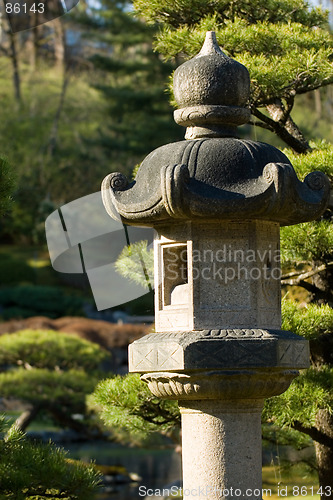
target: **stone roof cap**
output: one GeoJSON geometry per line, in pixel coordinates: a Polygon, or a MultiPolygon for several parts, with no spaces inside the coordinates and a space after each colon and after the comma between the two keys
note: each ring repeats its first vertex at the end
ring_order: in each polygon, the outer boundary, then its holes
{"type": "Polygon", "coordinates": [[[313,220],[322,214],[328,203],[330,188],[329,179],[322,172],[314,172],[308,175],[303,182],[299,180],[288,158],[272,145],[236,138],[236,125],[248,120],[250,112],[246,105],[249,95],[249,74],[244,66],[226,56],[217,45],[215,34],[208,32],[203,48],[197,56],[181,65],[175,72],[175,97],[182,108],[175,112],[176,121],[187,127],[187,140],[165,145],[152,152],[144,159],[133,182],[129,183],[122,173],[113,173],[106,177],[102,185],[103,204],[112,218],[120,218],[127,224],[152,226],[169,223],[173,220],[238,220],[251,219],[268,220],[287,225],[313,220]]]}
{"type": "Polygon", "coordinates": [[[248,70],[240,63],[230,58],[222,51],[217,43],[215,32],[208,31],[204,44],[199,54],[177,68],[174,74],[173,87],[175,100],[180,108],[174,112],[174,118],[177,124],[188,127],[185,138],[190,139],[198,137],[213,137],[235,135],[235,127],[249,121],[250,117],[250,111],[246,106],[250,93],[250,78],[248,70]]]}

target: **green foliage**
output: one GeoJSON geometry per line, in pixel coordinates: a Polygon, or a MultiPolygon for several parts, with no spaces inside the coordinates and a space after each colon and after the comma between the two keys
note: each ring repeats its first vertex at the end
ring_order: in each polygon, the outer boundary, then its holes
{"type": "MultiPolygon", "coordinates": [[[[100,475],[92,465],[87,465],[81,462],[70,460],[66,457],[66,452],[52,444],[37,444],[26,439],[25,435],[16,428],[12,426],[0,441],[0,500],[30,500],[37,499],[42,500],[50,498],[57,500],[92,500],[98,490],[100,482],[100,475]]],[[[8,429],[3,416],[0,420],[0,432],[3,433],[8,429]]]]}
{"type": "Polygon", "coordinates": [[[246,66],[250,72],[251,82],[251,101],[254,106],[264,106],[276,98],[284,98],[289,96],[291,90],[301,94],[319,86],[333,82],[333,68],[330,58],[332,53],[333,43],[329,33],[323,30],[316,29],[310,30],[302,25],[292,24],[269,25],[265,22],[254,25],[249,24],[243,19],[237,19],[222,26],[216,24],[216,18],[204,19],[198,28],[194,31],[187,27],[181,28],[175,33],[170,30],[162,35],[156,45],[156,49],[170,57],[183,52],[188,57],[192,57],[199,52],[204,40],[206,31],[211,30],[216,31],[217,39],[225,52],[246,66]]]}
{"type": "Polygon", "coordinates": [[[38,70],[32,71],[30,67],[22,62],[23,54],[19,66],[22,87],[23,103],[18,107],[13,96],[11,77],[12,71],[9,61],[3,56],[0,71],[0,92],[2,104],[0,130],[0,151],[4,153],[15,170],[17,180],[15,194],[15,201],[12,205],[10,213],[0,223],[1,233],[15,240],[45,242],[45,231],[41,232],[41,224],[44,224],[46,216],[54,210],[54,205],[59,205],[100,189],[100,180],[108,170],[108,162],[100,147],[96,147],[95,142],[99,140],[99,130],[104,109],[98,92],[90,86],[85,73],[73,70],[67,88],[56,131],[56,138],[54,138],[55,125],[60,103],[63,80],[59,68],[52,68],[41,60],[38,70]],[[85,173],[85,181],[82,183],[82,168],[85,173]]]}
{"type": "Polygon", "coordinates": [[[297,154],[289,149],[284,149],[283,151],[291,162],[299,178],[302,180],[310,173],[316,170],[324,172],[333,183],[333,144],[323,140],[321,141],[311,141],[310,144],[312,150],[304,155],[297,154]]]}
{"type": "Polygon", "coordinates": [[[8,365],[19,366],[26,362],[31,367],[40,369],[53,370],[83,370],[90,372],[98,369],[103,360],[108,357],[108,353],[102,349],[96,344],[80,338],[76,336],[53,331],[33,330],[25,330],[12,334],[8,334],[0,336],[0,365],[8,365]]]}
{"type": "Polygon", "coordinates": [[[333,231],[332,222],[329,220],[323,220],[307,223],[303,223],[296,226],[290,226],[282,228],[281,233],[281,250],[282,262],[294,264],[299,260],[311,262],[313,260],[321,260],[325,259],[328,252],[330,252],[333,247],[333,231]]]}
{"type": "Polygon", "coordinates": [[[76,370],[72,369],[65,372],[55,370],[51,371],[46,369],[36,368],[23,368],[23,367],[5,371],[7,372],[0,373],[0,390],[2,397],[18,399],[40,407],[46,410],[51,410],[59,408],[65,409],[66,413],[85,413],[85,396],[93,391],[98,381],[98,377],[87,373],[82,370],[76,370]]]}
{"type": "Polygon", "coordinates": [[[333,376],[333,367],[323,366],[319,369],[309,368],[293,381],[289,389],[284,393],[279,396],[268,399],[265,404],[265,408],[263,416],[265,420],[271,421],[280,426],[291,426],[295,421],[301,422],[303,426],[308,427],[315,426],[318,410],[325,409],[331,412],[333,408],[333,396],[332,392],[333,376]]]}
{"type": "Polygon", "coordinates": [[[33,283],[35,278],[35,274],[33,268],[23,261],[15,258],[8,254],[2,254],[0,262],[0,282],[1,286],[16,283],[22,283],[27,282],[33,283]]]}
{"type": "Polygon", "coordinates": [[[10,166],[6,158],[0,155],[0,217],[8,210],[11,205],[12,200],[11,197],[14,187],[15,183],[13,174],[10,166]]]}
{"type": "Polygon", "coordinates": [[[291,2],[279,1],[271,1],[264,6],[261,1],[247,2],[205,1],[202,5],[192,0],[181,2],[176,5],[168,0],[149,4],[144,0],[136,0],[134,4],[140,14],[150,21],[157,18],[163,25],[154,47],[168,59],[180,55],[190,58],[197,54],[202,46],[206,31],[211,30],[216,32],[218,43],[228,55],[235,58],[249,69],[252,86],[251,102],[256,108],[271,103],[277,98],[287,98],[333,82],[333,65],[331,59],[333,44],[333,38],[325,28],[327,17],[320,9],[309,9],[306,2],[296,0],[291,2]]]}
{"type": "Polygon", "coordinates": [[[126,278],[144,287],[147,287],[147,281],[152,285],[154,281],[154,259],[153,250],[148,248],[148,241],[141,241],[128,246],[124,247],[115,264],[116,271],[126,278]]]}
{"type": "Polygon", "coordinates": [[[108,115],[101,129],[101,137],[100,146],[107,152],[109,161],[109,170],[119,170],[119,165],[123,172],[130,174],[135,164],[141,161],[150,151],[166,142],[181,138],[182,132],[173,122],[171,110],[165,90],[166,82],[173,66],[162,62],[152,49],[152,37],[156,29],[148,26],[140,18],[128,10],[128,1],[102,0],[101,4],[94,10],[95,18],[90,20],[89,27],[95,30],[92,36],[101,42],[112,46],[112,51],[104,51],[90,58],[96,69],[103,72],[104,77],[93,86],[98,89],[105,100],[108,115]]]}
{"type": "Polygon", "coordinates": [[[295,303],[285,299],[282,303],[282,319],[283,321],[282,325],[283,329],[291,331],[296,334],[304,337],[308,339],[314,339],[323,334],[333,332],[333,309],[327,304],[322,305],[312,304],[308,304],[305,308],[301,308],[295,303]]]}
{"type": "MultiPolygon", "coordinates": [[[[322,365],[318,367],[312,367],[303,371],[300,376],[295,379],[287,391],[280,395],[266,400],[263,415],[263,421],[272,423],[280,428],[279,432],[279,441],[292,443],[299,447],[304,446],[304,439],[298,432],[293,430],[292,426],[296,422],[301,424],[305,430],[316,426],[316,416],[319,410],[327,410],[330,414],[333,410],[333,366],[322,365]]],[[[327,334],[333,332],[333,310],[327,305],[319,306],[315,304],[310,304],[305,308],[301,308],[291,301],[284,300],[282,310],[283,328],[312,340],[323,334],[327,334]]]]}
{"type": "Polygon", "coordinates": [[[141,381],[138,374],[130,374],[124,377],[120,376],[102,381],[97,387],[94,393],[90,399],[90,405],[96,408],[101,416],[106,425],[119,430],[125,430],[127,434],[127,438],[142,441],[151,433],[157,432],[173,436],[180,424],[180,416],[178,406],[176,401],[163,400],[152,395],[148,388],[147,384],[141,381]]]}
{"type": "MultiPolygon", "coordinates": [[[[312,442],[309,436],[303,433],[297,431],[287,426],[280,427],[272,422],[272,418],[269,412],[269,404],[267,403],[265,407],[265,410],[262,415],[262,437],[264,444],[272,444],[280,446],[291,446],[297,450],[301,450],[310,446],[311,446],[312,442]]],[[[288,466],[290,467],[290,462],[288,462],[288,466]]],[[[313,466],[311,463],[312,468],[313,470],[313,466]]]]}
{"type": "Polygon", "coordinates": [[[0,289],[0,305],[4,308],[0,313],[3,319],[20,318],[24,318],[41,315],[52,318],[56,318],[62,316],[73,316],[82,315],[82,300],[78,297],[66,295],[61,289],[55,287],[22,285],[22,286],[4,288],[0,289]]]}
{"type": "Polygon", "coordinates": [[[85,399],[87,395],[93,391],[101,377],[100,364],[110,355],[96,344],[71,335],[60,332],[36,330],[26,330],[19,332],[0,336],[0,366],[2,370],[0,374],[0,392],[3,398],[12,398],[27,402],[33,407],[48,413],[62,426],[71,426],[76,430],[85,430],[83,425],[76,424],[70,416],[75,413],[87,415],[85,399]]]}
{"type": "Polygon", "coordinates": [[[216,14],[220,22],[237,17],[245,16],[249,23],[255,24],[258,20],[273,23],[285,22],[283,23],[296,22],[301,23],[309,27],[320,25],[325,25],[327,22],[327,15],[319,8],[308,10],[309,2],[302,0],[269,0],[264,3],[260,0],[239,0],[235,1],[225,0],[184,0],[177,2],[170,0],[152,0],[148,2],[145,0],[134,0],[134,5],[138,13],[144,17],[148,22],[153,24],[157,22],[161,23],[166,26],[177,28],[182,25],[187,25],[192,26],[199,22],[203,18],[216,14]]]}
{"type": "MultiPolygon", "coordinates": [[[[328,217],[323,219],[286,227],[281,228],[281,254],[283,263],[291,264],[295,264],[299,261],[306,261],[310,264],[314,261],[324,261],[332,257],[333,241],[333,225],[331,219],[328,217]]],[[[288,157],[293,165],[298,176],[302,181],[310,173],[316,170],[324,172],[333,184],[333,145],[325,141],[310,142],[312,150],[305,155],[296,154],[289,149],[285,149],[284,152],[288,157]]]]}

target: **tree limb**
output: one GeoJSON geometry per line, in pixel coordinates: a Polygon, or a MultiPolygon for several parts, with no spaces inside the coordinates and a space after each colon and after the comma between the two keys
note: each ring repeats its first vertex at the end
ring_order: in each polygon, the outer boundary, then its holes
{"type": "Polygon", "coordinates": [[[39,412],[41,408],[39,405],[35,405],[37,406],[34,406],[30,409],[23,412],[16,420],[14,425],[23,432],[24,432],[33,420],[35,419],[39,412]]]}
{"type": "Polygon", "coordinates": [[[298,421],[294,421],[291,425],[293,429],[306,434],[310,436],[314,441],[330,448],[333,448],[333,438],[325,434],[319,430],[315,427],[305,427],[302,423],[298,421]]]}
{"type": "Polygon", "coordinates": [[[333,261],[326,263],[313,270],[304,273],[304,272],[297,273],[297,272],[286,274],[288,275],[283,275],[281,280],[281,284],[286,285],[297,285],[302,281],[311,277],[321,272],[326,270],[331,267],[333,267],[333,261]],[[298,276],[297,277],[296,279],[286,279],[294,276],[298,276]]]}
{"type": "MultiPolygon", "coordinates": [[[[261,112],[252,103],[251,108],[251,113],[259,119],[271,127],[276,135],[286,143],[291,148],[298,153],[305,153],[311,150],[309,145],[298,128],[289,115],[288,114],[285,118],[284,114],[286,111],[284,107],[280,107],[279,112],[279,118],[277,121],[267,116],[261,112]]],[[[269,104],[270,108],[274,107],[274,104],[269,104]]]]}
{"type": "Polygon", "coordinates": [[[253,105],[252,107],[251,105],[251,113],[263,122],[268,125],[275,131],[276,127],[278,124],[277,122],[272,119],[261,112],[253,105]]]}
{"type": "Polygon", "coordinates": [[[304,86],[297,89],[297,95],[299,95],[307,93],[318,89],[329,85],[333,83],[333,79],[331,77],[330,79],[324,80],[316,84],[304,86]]]}
{"type": "Polygon", "coordinates": [[[269,125],[263,122],[257,121],[253,121],[251,120],[247,123],[253,126],[257,126],[268,130],[272,132],[274,132],[274,129],[269,125]]]}
{"type": "Polygon", "coordinates": [[[295,95],[290,94],[289,96],[285,98],[286,106],[284,107],[283,114],[281,121],[285,126],[293,108],[294,104],[295,95]]]}
{"type": "Polygon", "coordinates": [[[306,281],[303,280],[298,283],[298,286],[300,286],[308,291],[318,298],[317,300],[322,299],[326,301],[327,301],[329,297],[333,297],[332,293],[327,293],[320,289],[316,286],[306,281]]]}

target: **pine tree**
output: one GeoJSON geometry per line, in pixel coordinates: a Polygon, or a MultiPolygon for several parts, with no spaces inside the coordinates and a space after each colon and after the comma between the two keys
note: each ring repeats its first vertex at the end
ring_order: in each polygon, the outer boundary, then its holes
{"type": "Polygon", "coordinates": [[[253,116],[253,124],[276,133],[285,143],[299,153],[306,152],[310,149],[308,142],[291,117],[296,96],[330,84],[333,80],[332,51],[333,45],[332,38],[327,29],[327,16],[319,9],[309,9],[305,0],[272,0],[268,2],[257,0],[250,2],[246,1],[206,0],[202,2],[190,0],[176,4],[169,0],[146,2],[146,0],[135,0],[134,4],[138,12],[150,23],[161,22],[161,29],[154,47],[168,60],[180,55],[186,58],[192,57],[200,51],[207,30],[215,30],[219,44],[227,54],[245,65],[250,71],[252,86],[250,106],[253,116]],[[260,109],[265,109],[268,113],[263,113],[260,109]]]}
{"type": "MultiPolygon", "coordinates": [[[[65,451],[51,444],[40,444],[29,441],[18,424],[9,427],[3,414],[0,419],[0,500],[54,499],[89,500],[94,498],[100,483],[100,475],[93,466],[68,459],[65,451]]],[[[60,367],[73,369],[86,365],[92,369],[103,357],[104,353],[88,343],[75,342],[59,335],[58,339],[52,338],[52,333],[47,339],[41,335],[24,332],[23,334],[3,335],[0,339],[0,392],[2,397],[19,397],[32,404],[32,410],[22,415],[18,423],[22,428],[38,413],[32,403],[44,399],[43,403],[45,407],[45,393],[42,388],[49,384],[43,376],[49,374],[48,368],[57,368],[59,376],[60,367]],[[16,369],[21,365],[21,376],[17,377],[16,369]],[[66,347],[72,347],[72,357],[66,347]],[[88,359],[92,354],[94,361],[88,359]]],[[[14,186],[13,174],[6,159],[0,156],[0,216],[10,207],[10,195],[14,186]]],[[[53,377],[51,389],[53,400],[61,405],[60,395],[62,390],[58,385],[60,377],[53,377]]],[[[75,386],[66,383],[66,390],[71,392],[73,398],[73,388],[83,388],[78,381],[75,386]]]]}
{"type": "Polygon", "coordinates": [[[101,362],[107,358],[108,353],[96,344],[74,336],[53,331],[33,330],[24,330],[19,332],[0,336],[0,393],[3,398],[19,400],[29,405],[29,409],[23,412],[16,421],[16,426],[23,432],[38,415],[48,415],[58,425],[63,428],[68,427],[87,437],[95,436],[98,431],[90,421],[88,411],[86,407],[86,396],[93,391],[102,375],[100,369],[101,362]],[[81,421],[73,418],[72,414],[80,414],[85,418],[81,421]]]}
{"type": "Polygon", "coordinates": [[[123,442],[145,443],[147,438],[152,434],[159,433],[168,437],[177,445],[179,444],[180,416],[178,406],[176,401],[163,400],[152,395],[148,388],[147,384],[142,382],[138,374],[129,374],[126,376],[117,376],[100,382],[89,399],[89,405],[96,412],[103,421],[107,427],[111,427],[113,431],[117,431],[118,438],[123,442]]]}
{"type": "Polygon", "coordinates": [[[60,500],[90,500],[95,498],[95,494],[98,490],[100,481],[100,475],[94,467],[80,462],[68,459],[65,451],[50,443],[46,444],[32,443],[15,425],[8,429],[8,425],[4,416],[0,417],[0,432],[2,436],[0,440],[0,500],[30,500],[34,499],[45,500],[49,499],[60,500]]]}
{"type": "MultiPolygon", "coordinates": [[[[322,141],[310,141],[291,117],[296,98],[333,83],[333,38],[328,29],[328,16],[319,8],[311,8],[305,0],[236,0],[184,0],[180,3],[169,0],[133,0],[137,13],[152,25],[159,24],[160,30],[156,36],[155,47],[167,60],[181,60],[192,57],[198,53],[203,43],[207,30],[213,30],[222,49],[249,69],[251,80],[250,106],[252,115],[251,125],[271,131],[283,140],[288,149],[284,151],[289,157],[302,181],[310,171],[323,170],[333,182],[333,145],[322,141]]],[[[282,284],[301,287],[308,292],[308,304],[303,309],[295,304],[283,301],[283,327],[310,339],[311,355],[311,368],[303,373],[282,396],[268,400],[264,413],[265,421],[288,430],[288,441],[302,441],[299,436],[308,436],[315,442],[319,479],[324,499],[326,491],[325,487],[333,489],[333,346],[333,239],[332,212],[333,206],[332,202],[320,220],[285,228],[281,232],[283,265],[285,270],[282,284]]],[[[100,402],[103,402],[103,391],[100,391],[100,402]]],[[[121,261],[118,266],[121,272],[121,261]]]]}
{"type": "Polygon", "coordinates": [[[0,156],[0,218],[8,210],[11,204],[11,195],[14,188],[14,177],[10,166],[8,162],[4,157],[0,156]]]}

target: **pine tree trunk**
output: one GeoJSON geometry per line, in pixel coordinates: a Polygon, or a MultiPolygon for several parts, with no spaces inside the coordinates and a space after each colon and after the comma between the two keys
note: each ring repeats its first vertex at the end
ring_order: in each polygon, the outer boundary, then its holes
{"type": "Polygon", "coordinates": [[[39,406],[35,406],[30,409],[25,411],[17,418],[15,422],[15,426],[23,432],[25,432],[25,431],[30,424],[36,417],[40,410],[39,406]]]}
{"type": "Polygon", "coordinates": [[[58,18],[53,20],[54,36],[54,53],[56,66],[60,69],[60,68],[64,69],[65,65],[66,46],[65,41],[65,34],[63,24],[60,18],[58,18]]]}
{"type": "Polygon", "coordinates": [[[58,133],[61,114],[65,103],[66,94],[70,79],[70,74],[68,73],[64,73],[61,92],[58,107],[54,119],[51,131],[47,149],[47,153],[50,158],[53,156],[56,148],[58,137],[58,133]]]}
{"type": "MultiPolygon", "coordinates": [[[[333,308],[333,268],[329,268],[324,271],[315,275],[313,278],[313,283],[318,290],[318,293],[313,293],[312,300],[320,303],[324,303],[328,304],[333,308]]],[[[318,267],[324,263],[326,263],[322,261],[312,263],[314,268],[318,267]]],[[[326,262],[332,260],[332,255],[326,255],[325,258],[326,262]]]]}
{"type": "Polygon", "coordinates": [[[35,68],[37,68],[39,61],[39,57],[40,33],[40,28],[39,26],[35,26],[32,31],[33,37],[33,42],[34,60],[35,68]]]}
{"type": "Polygon", "coordinates": [[[316,111],[317,119],[321,119],[323,114],[322,105],[321,93],[320,89],[316,89],[314,92],[315,109],[316,111]]]}
{"type": "Polygon", "coordinates": [[[280,99],[278,99],[273,103],[266,106],[266,107],[272,119],[276,122],[276,126],[274,129],[274,131],[284,142],[298,153],[305,153],[311,150],[310,146],[308,142],[301,131],[292,119],[289,113],[286,120],[284,116],[285,112],[285,109],[280,99]]]}
{"type": "MultiPolygon", "coordinates": [[[[319,484],[322,492],[321,497],[322,500],[326,500],[329,498],[333,498],[333,448],[319,443],[315,442],[315,446],[318,470],[319,484]]],[[[319,410],[316,417],[316,427],[331,438],[333,438],[333,416],[326,410],[319,410]]]]}
{"type": "Polygon", "coordinates": [[[14,89],[15,97],[19,105],[20,103],[21,105],[21,86],[19,69],[17,52],[16,45],[16,41],[15,34],[13,34],[10,30],[9,35],[9,36],[11,51],[11,58],[13,70],[13,77],[14,89]]]}
{"type": "Polygon", "coordinates": [[[25,45],[26,49],[26,51],[29,55],[29,64],[31,72],[34,72],[36,68],[36,56],[34,40],[34,35],[31,29],[30,34],[30,35],[25,45]]]}

